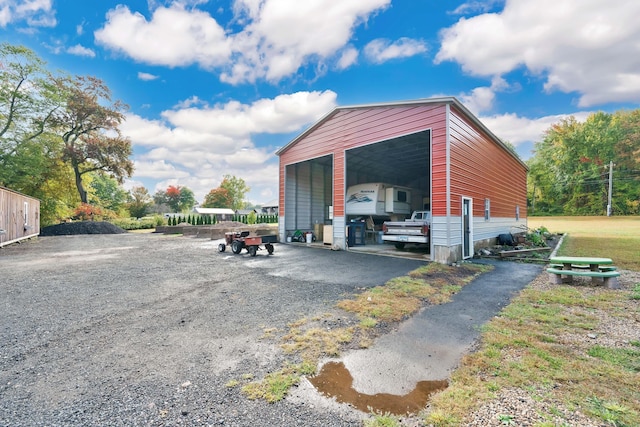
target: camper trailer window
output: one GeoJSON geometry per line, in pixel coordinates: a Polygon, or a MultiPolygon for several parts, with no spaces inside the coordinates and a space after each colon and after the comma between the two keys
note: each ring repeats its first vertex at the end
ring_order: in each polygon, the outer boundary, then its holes
{"type": "Polygon", "coordinates": [[[397,195],[397,200],[400,202],[406,202],[407,200],[407,193],[404,191],[398,190],[397,195]]]}

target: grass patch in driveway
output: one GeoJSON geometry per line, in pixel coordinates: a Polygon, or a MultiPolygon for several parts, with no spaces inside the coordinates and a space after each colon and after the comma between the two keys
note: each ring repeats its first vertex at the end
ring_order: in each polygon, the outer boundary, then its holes
{"type": "MultiPolygon", "coordinates": [[[[288,329],[281,338],[281,347],[295,362],[267,375],[263,380],[243,383],[242,390],[250,399],[264,399],[270,403],[284,398],[291,387],[298,384],[302,375],[314,375],[318,362],[324,357],[338,357],[345,348],[367,348],[381,332],[380,323],[388,324],[404,320],[424,306],[445,303],[466,284],[483,272],[491,270],[492,266],[465,263],[458,266],[448,266],[434,263],[430,263],[411,272],[406,276],[391,279],[385,285],[365,290],[352,298],[339,301],[337,307],[355,315],[359,321],[353,320],[353,316],[343,315],[336,319],[334,315],[325,313],[312,319],[303,318],[289,324],[288,329]]],[[[277,329],[265,327],[264,339],[276,338],[277,329]]],[[[233,382],[234,386],[241,382],[233,382]]]]}
{"type": "Polygon", "coordinates": [[[448,266],[436,263],[430,263],[409,273],[409,275],[392,279],[383,286],[379,286],[366,290],[352,299],[346,299],[338,302],[337,306],[346,311],[354,313],[365,322],[371,324],[371,319],[382,322],[398,322],[413,314],[425,304],[442,304],[450,301],[451,297],[480,273],[491,270],[492,266],[466,263],[459,266],[448,266]]]}
{"type": "Polygon", "coordinates": [[[316,361],[322,356],[334,357],[340,355],[340,345],[353,341],[355,327],[344,327],[332,329],[330,328],[312,327],[308,329],[303,329],[299,327],[291,327],[288,333],[282,338],[284,342],[281,346],[286,353],[299,355],[305,361],[316,361]]]}
{"type": "Polygon", "coordinates": [[[315,373],[316,369],[315,364],[307,363],[288,365],[278,371],[270,373],[261,381],[257,382],[252,382],[243,386],[242,390],[249,399],[263,399],[270,403],[278,401],[284,398],[290,388],[298,383],[302,375],[310,375],[315,373]]]}

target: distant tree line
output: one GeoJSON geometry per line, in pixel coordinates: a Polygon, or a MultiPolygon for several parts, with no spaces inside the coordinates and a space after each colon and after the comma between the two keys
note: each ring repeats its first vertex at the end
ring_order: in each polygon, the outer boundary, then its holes
{"type": "Polygon", "coordinates": [[[543,139],[535,144],[535,155],[529,159],[528,189],[529,211],[530,215],[606,215],[608,202],[610,162],[613,162],[612,187],[612,214],[617,215],[640,215],[640,109],[631,111],[621,111],[611,114],[600,112],[590,115],[585,122],[579,122],[572,117],[551,126],[545,133],[543,139]]]}
{"type": "MultiPolygon", "coordinates": [[[[193,191],[183,186],[170,186],[151,195],[145,187],[139,186],[127,191],[122,188],[123,181],[133,175],[132,148],[130,140],[121,134],[119,127],[125,119],[126,105],[118,100],[112,100],[110,89],[101,80],[91,76],[73,76],[49,71],[44,61],[28,48],[7,43],[0,43],[0,185],[39,199],[41,203],[40,221],[43,226],[70,219],[81,220],[112,220],[116,218],[141,218],[151,214],[161,214],[167,212],[182,213],[190,211],[197,203],[193,191]]],[[[250,189],[243,179],[225,174],[219,187],[211,190],[203,202],[202,207],[217,207],[237,210],[248,207],[245,197],[250,189]]]]}

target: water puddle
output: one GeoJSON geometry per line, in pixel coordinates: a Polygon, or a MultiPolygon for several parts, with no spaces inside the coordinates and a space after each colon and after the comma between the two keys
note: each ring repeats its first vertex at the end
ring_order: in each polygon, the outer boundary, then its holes
{"type": "Polygon", "coordinates": [[[372,395],[360,393],[353,389],[353,377],[342,362],[328,362],[322,368],[318,375],[308,379],[318,391],[328,397],[334,397],[339,402],[349,404],[353,407],[364,412],[389,413],[395,415],[402,415],[420,412],[426,405],[430,395],[447,387],[449,383],[445,380],[429,381],[419,381],[414,390],[403,396],[384,393],[372,395]]]}

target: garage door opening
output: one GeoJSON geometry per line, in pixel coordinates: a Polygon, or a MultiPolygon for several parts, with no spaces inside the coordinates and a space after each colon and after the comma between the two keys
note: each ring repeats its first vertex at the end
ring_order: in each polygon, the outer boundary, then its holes
{"type": "MultiPolygon", "coordinates": [[[[355,194],[349,194],[349,189],[361,184],[369,184],[370,189],[376,188],[374,184],[383,184],[385,195],[382,191],[372,190],[378,198],[379,208],[374,210],[364,208],[360,211],[351,204],[346,212],[346,223],[354,226],[359,234],[364,226],[365,234],[363,244],[381,244],[382,223],[386,220],[403,220],[409,217],[414,210],[430,210],[431,184],[431,130],[419,132],[371,144],[346,151],[346,181],[345,206],[348,206],[349,198],[353,198],[355,194]]],[[[420,250],[429,253],[430,245],[421,245],[420,250]]]]}
{"type": "Polygon", "coordinates": [[[288,237],[294,236],[296,232],[313,232],[316,241],[323,241],[323,225],[330,225],[332,221],[333,179],[333,156],[324,156],[319,158],[286,166],[285,188],[285,232],[288,237]]]}

